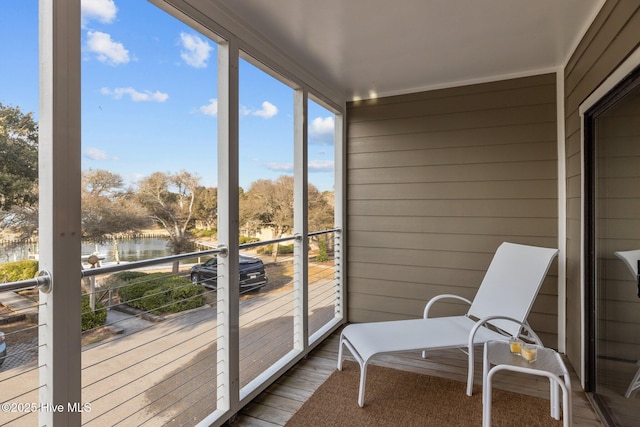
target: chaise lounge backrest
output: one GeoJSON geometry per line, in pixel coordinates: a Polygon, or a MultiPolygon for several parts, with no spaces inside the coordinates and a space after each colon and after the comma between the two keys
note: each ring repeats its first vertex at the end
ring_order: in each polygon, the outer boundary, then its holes
{"type": "MultiPolygon", "coordinates": [[[[496,252],[470,308],[467,315],[480,319],[490,316],[506,316],[524,322],[529,313],[554,257],[558,253],[557,249],[529,246],[505,242],[500,245],[496,252]]],[[[516,335],[521,327],[513,322],[502,320],[488,322],[511,335],[516,335]]]]}

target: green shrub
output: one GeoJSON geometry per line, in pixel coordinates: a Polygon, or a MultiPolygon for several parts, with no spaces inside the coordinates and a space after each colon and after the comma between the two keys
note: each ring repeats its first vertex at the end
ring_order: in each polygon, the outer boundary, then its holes
{"type": "Polygon", "coordinates": [[[118,286],[118,294],[122,302],[126,302],[127,304],[135,307],[135,303],[147,292],[157,286],[154,283],[147,280],[146,275],[143,277],[139,277],[128,281],[124,281],[124,284],[118,286]]]}
{"type": "Polygon", "coordinates": [[[153,288],[144,293],[143,297],[139,300],[130,302],[129,304],[135,307],[153,314],[157,314],[166,309],[168,304],[170,288],[159,287],[157,288],[153,288]]]}
{"type": "Polygon", "coordinates": [[[256,242],[260,241],[260,239],[256,237],[243,236],[239,236],[239,244],[253,243],[256,242]]]}
{"type": "Polygon", "coordinates": [[[278,248],[278,253],[281,254],[293,254],[294,252],[294,244],[286,245],[284,245],[280,244],[278,248]]]}
{"type": "Polygon", "coordinates": [[[168,312],[174,313],[188,310],[202,306],[206,300],[204,295],[205,289],[203,285],[193,285],[191,284],[187,286],[182,285],[180,286],[174,286],[171,290],[170,297],[171,305],[166,308],[168,312]]]}
{"type": "Polygon", "coordinates": [[[143,277],[147,276],[149,274],[147,273],[136,271],[123,271],[113,274],[111,277],[116,279],[120,281],[126,282],[143,277]]]}
{"type": "MultiPolygon", "coordinates": [[[[294,246],[293,244],[287,245],[280,244],[278,247],[278,254],[293,254],[294,252],[294,246]]],[[[261,247],[257,249],[257,253],[260,254],[269,254],[273,253],[273,244],[269,244],[261,247]]]]}
{"type": "Polygon", "coordinates": [[[174,313],[199,307],[205,303],[204,289],[203,285],[193,285],[186,277],[168,276],[164,273],[143,273],[128,282],[127,286],[119,288],[120,300],[132,307],[152,313],[174,313]]]}
{"type": "Polygon", "coordinates": [[[38,261],[34,260],[22,260],[24,261],[19,261],[0,264],[0,281],[4,281],[11,282],[25,280],[34,278],[38,271],[38,261]]]}
{"type": "Polygon", "coordinates": [[[217,233],[217,229],[203,230],[205,229],[197,229],[199,230],[194,230],[193,232],[196,237],[214,237],[217,233]]]}
{"type": "Polygon", "coordinates": [[[89,296],[84,294],[81,298],[82,326],[82,331],[93,329],[101,326],[106,323],[107,313],[106,309],[99,301],[95,300],[95,311],[91,311],[89,296]]]}
{"type": "Polygon", "coordinates": [[[318,262],[324,262],[328,261],[327,244],[325,240],[320,240],[319,243],[319,252],[316,258],[317,263],[318,262]]]}

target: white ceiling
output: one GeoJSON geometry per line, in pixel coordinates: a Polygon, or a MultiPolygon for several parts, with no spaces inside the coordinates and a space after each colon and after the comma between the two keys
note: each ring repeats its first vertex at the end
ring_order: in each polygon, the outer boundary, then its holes
{"type": "Polygon", "coordinates": [[[512,77],[548,71],[565,64],[580,39],[605,0],[213,0],[275,45],[323,82],[337,89],[348,99],[368,98],[512,77]]]}

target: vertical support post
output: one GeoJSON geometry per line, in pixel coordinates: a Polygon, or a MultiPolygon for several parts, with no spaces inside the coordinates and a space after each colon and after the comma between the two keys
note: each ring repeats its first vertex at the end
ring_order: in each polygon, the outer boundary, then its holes
{"type": "Polygon", "coordinates": [[[89,300],[89,304],[92,311],[95,311],[95,276],[92,276],[90,279],[89,300]]]}
{"type": "Polygon", "coordinates": [[[567,264],[566,266],[567,254],[566,250],[567,242],[567,192],[565,124],[565,117],[564,101],[565,97],[564,82],[564,70],[562,66],[556,73],[557,117],[557,144],[558,166],[558,247],[559,251],[558,258],[558,317],[557,315],[558,323],[557,329],[558,333],[558,338],[557,347],[559,352],[566,353],[566,344],[567,324],[566,320],[567,312],[566,301],[567,289],[567,264]]]}
{"type": "Polygon", "coordinates": [[[61,411],[39,411],[39,424],[43,426],[81,426],[81,413],[69,411],[70,404],[81,403],[81,316],[79,267],[81,252],[80,192],[81,187],[80,58],[80,0],[39,0],[39,40],[40,86],[39,119],[39,268],[50,272],[53,280],[53,290],[47,294],[40,291],[39,332],[39,402],[64,409],[61,411]]]}
{"type": "Polygon", "coordinates": [[[294,244],[294,349],[304,351],[308,346],[308,240],[308,162],[307,125],[308,103],[307,99],[308,95],[305,88],[295,90],[294,99],[294,232],[296,237],[294,244]]]}
{"type": "Polygon", "coordinates": [[[235,41],[219,42],[218,71],[218,206],[218,242],[228,249],[228,256],[218,258],[217,270],[219,275],[217,282],[217,326],[218,360],[217,365],[218,385],[221,395],[217,397],[221,406],[218,410],[228,410],[234,414],[239,408],[239,386],[240,382],[239,361],[239,187],[238,157],[239,153],[239,66],[238,62],[239,52],[235,41]]]}
{"type": "Polygon", "coordinates": [[[346,267],[344,255],[346,248],[346,233],[344,230],[344,224],[346,224],[346,184],[345,180],[346,174],[346,136],[344,122],[345,118],[343,114],[335,114],[334,140],[335,148],[335,163],[334,168],[335,178],[335,207],[334,214],[335,228],[338,230],[335,235],[334,254],[335,252],[335,275],[336,289],[334,293],[335,300],[334,304],[335,310],[335,317],[346,321],[346,308],[347,298],[344,279],[346,275],[346,267]]]}

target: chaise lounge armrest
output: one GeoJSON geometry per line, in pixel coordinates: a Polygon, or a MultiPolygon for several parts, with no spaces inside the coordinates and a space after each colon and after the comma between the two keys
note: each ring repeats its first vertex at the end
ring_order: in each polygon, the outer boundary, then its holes
{"type": "Polygon", "coordinates": [[[453,294],[442,294],[436,296],[429,300],[425,307],[423,316],[425,319],[429,317],[428,315],[431,308],[435,303],[443,299],[455,299],[460,300],[470,305],[473,303],[471,301],[463,297],[453,294]]]}

